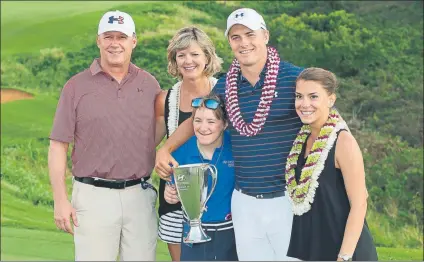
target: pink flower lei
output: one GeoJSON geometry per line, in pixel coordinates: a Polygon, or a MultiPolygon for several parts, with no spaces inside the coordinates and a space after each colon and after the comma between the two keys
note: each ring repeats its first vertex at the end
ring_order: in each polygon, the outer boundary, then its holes
{"type": "Polygon", "coordinates": [[[234,127],[242,136],[255,136],[260,132],[265,123],[268,116],[272,101],[274,97],[279,67],[280,58],[276,49],[272,47],[267,47],[268,55],[266,65],[266,73],[259,104],[252,122],[248,124],[243,119],[241,114],[237,92],[237,81],[240,70],[240,65],[236,58],[234,59],[229,69],[226,80],[226,88],[225,92],[226,96],[226,108],[228,116],[234,127]]]}

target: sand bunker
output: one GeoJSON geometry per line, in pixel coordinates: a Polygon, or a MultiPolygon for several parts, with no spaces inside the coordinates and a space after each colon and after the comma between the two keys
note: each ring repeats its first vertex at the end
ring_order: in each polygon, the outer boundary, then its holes
{"type": "Polygon", "coordinates": [[[4,103],[19,100],[28,99],[32,99],[33,97],[34,96],[30,93],[23,91],[15,89],[0,89],[1,95],[1,103],[4,103]]]}

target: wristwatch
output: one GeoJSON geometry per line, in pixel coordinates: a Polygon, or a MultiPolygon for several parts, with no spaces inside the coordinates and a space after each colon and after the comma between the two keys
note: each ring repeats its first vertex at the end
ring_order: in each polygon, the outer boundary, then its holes
{"type": "Polygon", "coordinates": [[[352,257],[351,255],[343,254],[338,254],[338,258],[340,258],[344,261],[352,261],[352,257]]]}

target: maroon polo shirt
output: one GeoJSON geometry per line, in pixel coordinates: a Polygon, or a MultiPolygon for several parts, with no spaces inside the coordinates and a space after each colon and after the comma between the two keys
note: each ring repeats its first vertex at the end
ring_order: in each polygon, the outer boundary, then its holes
{"type": "Polygon", "coordinates": [[[101,69],[100,60],[95,59],[89,68],[71,78],[64,86],[57,107],[50,139],[73,144],[72,157],[72,172],[75,177],[97,177],[116,180],[141,178],[150,175],[154,165],[155,155],[155,116],[154,107],[155,99],[161,90],[154,76],[130,63],[128,75],[119,83],[112,77],[101,69]]]}

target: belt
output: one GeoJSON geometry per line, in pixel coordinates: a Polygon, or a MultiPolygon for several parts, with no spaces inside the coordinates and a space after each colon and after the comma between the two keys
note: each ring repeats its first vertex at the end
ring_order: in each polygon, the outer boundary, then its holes
{"type": "Polygon", "coordinates": [[[136,185],[146,181],[150,178],[150,176],[139,179],[129,180],[107,180],[99,178],[87,177],[75,177],[75,180],[86,184],[92,185],[96,187],[101,187],[113,189],[124,189],[124,188],[136,185]]]}
{"type": "MultiPolygon", "coordinates": [[[[228,221],[216,222],[201,222],[201,224],[202,228],[206,231],[222,231],[230,229],[234,228],[233,227],[233,221],[231,220],[226,220],[228,221]]],[[[184,215],[183,220],[183,228],[188,225],[190,224],[190,222],[184,215]]]]}
{"type": "Polygon", "coordinates": [[[235,189],[238,191],[249,196],[256,197],[254,198],[261,199],[273,199],[273,198],[285,196],[285,191],[280,191],[268,193],[264,193],[258,194],[246,192],[243,190],[237,185],[236,184],[235,189]]]}

